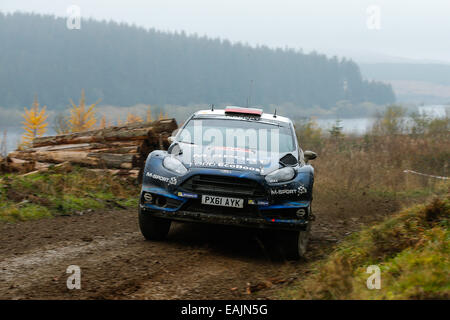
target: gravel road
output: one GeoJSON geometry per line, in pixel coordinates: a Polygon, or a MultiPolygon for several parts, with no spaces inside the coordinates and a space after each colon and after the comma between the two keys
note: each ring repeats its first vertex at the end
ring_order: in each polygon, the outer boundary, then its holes
{"type": "Polygon", "coordinates": [[[167,241],[161,242],[146,242],[138,230],[137,210],[123,210],[92,212],[81,215],[64,216],[48,219],[15,223],[0,223],[0,299],[239,299],[276,298],[273,293],[280,286],[289,284],[295,278],[303,276],[308,264],[325,255],[332,245],[363,225],[393,210],[392,205],[388,205],[376,215],[363,212],[371,208],[355,208],[344,216],[330,207],[319,207],[315,211],[317,218],[313,225],[309,251],[305,260],[294,262],[287,261],[273,256],[273,252],[264,247],[257,231],[234,227],[173,223],[167,241]],[[66,283],[69,274],[65,272],[69,265],[78,265],[81,270],[81,289],[68,290],[66,283]]]}

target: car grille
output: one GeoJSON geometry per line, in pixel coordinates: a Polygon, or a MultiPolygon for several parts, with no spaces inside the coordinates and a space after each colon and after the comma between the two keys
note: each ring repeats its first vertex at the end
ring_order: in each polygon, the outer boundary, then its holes
{"type": "Polygon", "coordinates": [[[246,197],[262,197],[266,194],[264,189],[260,184],[255,181],[250,179],[215,175],[195,175],[183,183],[181,186],[184,190],[195,193],[203,193],[215,195],[246,197]]]}

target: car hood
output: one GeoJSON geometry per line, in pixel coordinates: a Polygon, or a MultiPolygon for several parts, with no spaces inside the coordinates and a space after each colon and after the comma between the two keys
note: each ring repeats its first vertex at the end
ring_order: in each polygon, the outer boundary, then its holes
{"type": "Polygon", "coordinates": [[[180,143],[181,154],[174,156],[178,159],[189,169],[198,168],[203,168],[248,171],[262,175],[265,175],[275,170],[280,168],[279,159],[287,153],[271,153],[239,148],[215,147],[203,147],[180,143]]]}

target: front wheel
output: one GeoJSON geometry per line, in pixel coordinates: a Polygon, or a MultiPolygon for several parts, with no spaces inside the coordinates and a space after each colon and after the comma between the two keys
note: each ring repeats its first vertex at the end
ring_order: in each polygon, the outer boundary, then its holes
{"type": "Polygon", "coordinates": [[[163,219],[151,216],[152,215],[144,213],[139,209],[139,224],[142,235],[148,240],[161,240],[165,239],[169,231],[171,225],[171,221],[167,219],[163,219]]]}
{"type": "Polygon", "coordinates": [[[290,231],[282,235],[283,239],[281,244],[282,246],[281,250],[283,251],[285,257],[290,260],[297,260],[304,257],[306,253],[310,235],[311,222],[309,222],[307,227],[305,230],[295,231],[290,231]]]}

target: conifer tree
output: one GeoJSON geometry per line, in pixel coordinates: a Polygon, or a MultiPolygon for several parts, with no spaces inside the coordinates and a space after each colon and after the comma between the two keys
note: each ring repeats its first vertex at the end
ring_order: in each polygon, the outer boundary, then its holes
{"type": "Polygon", "coordinates": [[[149,105],[147,109],[146,116],[146,122],[151,122],[153,121],[152,117],[151,106],[149,105]]]}
{"type": "Polygon", "coordinates": [[[41,110],[40,108],[37,97],[35,96],[32,106],[29,111],[25,106],[23,115],[24,121],[21,123],[25,126],[23,128],[25,131],[22,137],[22,144],[25,146],[29,146],[32,142],[35,137],[42,136],[47,130],[48,123],[45,122],[48,116],[46,113],[46,105],[41,110]]]}
{"type": "Polygon", "coordinates": [[[140,117],[131,113],[129,113],[128,112],[127,117],[126,123],[129,124],[140,122],[143,122],[143,119],[140,117]]]}
{"type": "Polygon", "coordinates": [[[70,112],[70,116],[68,121],[69,123],[71,132],[76,132],[85,131],[93,128],[96,122],[95,113],[94,109],[98,102],[94,103],[88,107],[86,107],[84,88],[81,93],[81,97],[78,106],[71,100],[70,101],[72,106],[70,112]]]}

